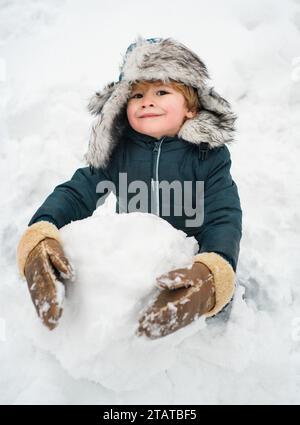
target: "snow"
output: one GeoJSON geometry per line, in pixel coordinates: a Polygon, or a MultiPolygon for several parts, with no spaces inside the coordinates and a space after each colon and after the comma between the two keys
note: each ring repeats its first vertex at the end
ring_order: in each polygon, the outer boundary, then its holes
{"type": "Polygon", "coordinates": [[[172,355],[171,344],[175,346],[180,343],[181,338],[177,336],[163,342],[159,352],[155,343],[149,346],[148,341],[141,342],[136,333],[139,315],[145,304],[144,300],[158,292],[153,283],[157,275],[178,265],[183,267],[197,251],[197,243],[194,238],[187,238],[184,232],[178,231],[165,221],[152,214],[133,213],[129,214],[94,215],[90,218],[71,223],[60,230],[66,254],[76,266],[77,277],[74,282],[67,282],[66,287],[67,296],[64,301],[64,314],[56,331],[50,332],[38,322],[29,302],[25,310],[23,331],[36,347],[51,352],[74,378],[86,378],[100,383],[113,390],[130,390],[146,380],[159,368],[165,368],[169,363],[168,356],[172,355]],[[152,358],[145,370],[145,361],[146,357],[152,358]],[[128,357],[124,356],[124,352],[131,353],[128,357]],[[161,237],[164,241],[164,247],[161,246],[161,237]],[[148,247],[142,246],[146,240],[148,247]],[[162,360],[167,358],[167,363],[162,360]]]}
{"type": "Polygon", "coordinates": [[[59,308],[63,307],[63,303],[65,294],[65,289],[64,285],[61,281],[57,280],[55,280],[56,294],[56,298],[55,302],[59,308]]]}
{"type": "Polygon", "coordinates": [[[105,404],[163,403],[274,404],[299,404],[300,348],[299,221],[300,217],[299,152],[300,65],[299,50],[300,26],[300,1],[279,1],[183,1],[164,2],[153,0],[150,9],[135,0],[130,2],[113,1],[100,6],[98,1],[9,0],[0,2],[0,168],[2,207],[0,211],[1,263],[0,310],[0,403],[19,404],[105,404]],[[32,215],[56,185],[69,179],[76,169],[83,165],[91,119],[86,110],[88,99],[94,91],[117,78],[121,55],[139,32],[144,36],[171,36],[195,50],[206,63],[216,90],[231,102],[238,115],[236,143],[231,146],[232,174],[238,186],[244,213],[244,229],[237,275],[237,289],[230,315],[226,312],[215,318],[198,321],[168,337],[152,341],[137,337],[134,333],[139,310],[147,303],[149,293],[157,290],[154,285],[157,275],[189,262],[194,249],[194,241],[151,214],[113,215],[114,199],[110,196],[91,218],[67,225],[61,233],[77,277],[67,285],[63,316],[58,327],[50,332],[41,325],[31,301],[26,283],[18,278],[15,253],[18,241],[32,215]]]}
{"type": "MultiPolygon", "coordinates": [[[[156,282],[157,286],[163,288],[173,289],[180,288],[185,286],[186,287],[192,286],[195,282],[193,280],[183,279],[184,275],[185,274],[179,273],[178,274],[174,279],[170,279],[167,275],[165,276],[160,277],[158,282],[156,282]]],[[[185,268],[190,269],[191,265],[189,265],[185,268]]],[[[191,260],[191,264],[193,263],[191,260]]]]}

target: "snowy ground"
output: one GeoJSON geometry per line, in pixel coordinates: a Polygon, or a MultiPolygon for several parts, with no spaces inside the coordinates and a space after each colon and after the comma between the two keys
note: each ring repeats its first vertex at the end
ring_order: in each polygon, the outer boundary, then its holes
{"type": "Polygon", "coordinates": [[[151,6],[137,1],[116,1],[0,0],[0,169],[2,206],[0,212],[1,240],[0,333],[0,403],[18,404],[133,403],[217,403],[221,404],[258,403],[300,403],[300,281],[299,250],[300,190],[299,180],[300,128],[300,1],[178,1],[152,1],[151,6]],[[25,284],[18,277],[15,260],[16,245],[30,218],[41,203],[57,184],[69,179],[75,170],[83,165],[82,158],[87,146],[90,118],[85,108],[91,94],[106,83],[117,79],[121,55],[139,33],[144,36],[174,37],[197,52],[207,64],[215,89],[230,100],[239,117],[236,143],[230,147],[233,162],[232,173],[239,189],[244,215],[244,230],[237,276],[239,284],[229,321],[224,317],[199,322],[156,343],[134,338],[134,316],[156,273],[191,257],[194,242],[151,215],[112,215],[113,198],[91,218],[66,227],[62,232],[70,256],[81,255],[79,271],[87,278],[85,251],[80,244],[86,231],[92,247],[99,242],[99,262],[93,262],[94,270],[98,270],[101,287],[91,277],[71,288],[60,329],[50,336],[37,321],[25,284]],[[70,237],[78,241],[78,249],[71,249],[70,237]],[[114,309],[106,308],[111,298],[115,300],[114,309]]]}

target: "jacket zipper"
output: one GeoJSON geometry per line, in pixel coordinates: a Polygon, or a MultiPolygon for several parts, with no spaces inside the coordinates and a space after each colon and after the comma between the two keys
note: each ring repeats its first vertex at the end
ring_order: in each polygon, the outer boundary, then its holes
{"type": "Polygon", "coordinates": [[[154,142],[153,155],[152,169],[151,188],[153,194],[153,198],[155,205],[154,211],[157,216],[161,215],[160,214],[159,195],[159,174],[158,174],[160,155],[161,149],[161,145],[165,137],[163,137],[160,141],[154,142]]]}

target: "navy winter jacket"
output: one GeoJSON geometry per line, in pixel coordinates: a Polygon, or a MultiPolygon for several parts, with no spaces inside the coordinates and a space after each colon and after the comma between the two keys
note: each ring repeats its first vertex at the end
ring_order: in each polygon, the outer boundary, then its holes
{"type": "MultiPolygon", "coordinates": [[[[219,254],[229,262],[235,271],[237,265],[242,228],[242,214],[237,187],[230,174],[231,160],[228,148],[224,145],[215,149],[202,150],[205,144],[195,145],[177,136],[169,136],[158,139],[138,132],[130,128],[122,140],[113,151],[109,164],[106,168],[96,169],[90,166],[77,169],[70,180],[55,187],[54,191],[49,195],[31,219],[29,225],[42,220],[51,222],[60,228],[72,221],[83,219],[92,215],[97,206],[104,202],[109,192],[97,193],[96,188],[99,182],[109,181],[113,183],[116,189],[117,204],[116,213],[127,212],[128,203],[137,193],[127,193],[127,200],[119,187],[119,173],[126,173],[127,184],[138,180],[145,182],[151,199],[155,201],[155,212],[165,219],[174,227],[183,231],[189,236],[194,236],[199,243],[199,252],[214,252],[219,254]],[[179,181],[184,188],[184,181],[190,181],[194,186],[196,181],[204,181],[204,212],[203,223],[198,226],[186,226],[186,220],[192,218],[185,215],[183,205],[178,206],[182,209],[183,215],[174,215],[174,196],[170,195],[170,214],[163,216],[162,205],[162,192],[156,185],[162,181],[172,182],[179,181]]],[[[153,212],[153,202],[148,202],[148,212],[153,212]]],[[[195,205],[197,192],[193,191],[193,205],[195,205]]]]}

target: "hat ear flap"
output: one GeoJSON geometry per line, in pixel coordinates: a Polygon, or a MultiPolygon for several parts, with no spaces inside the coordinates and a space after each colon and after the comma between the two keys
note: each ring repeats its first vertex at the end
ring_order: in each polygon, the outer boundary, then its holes
{"type": "Polygon", "coordinates": [[[193,118],[186,120],[179,132],[178,135],[184,139],[199,145],[200,142],[204,142],[209,144],[210,148],[218,147],[233,141],[233,138],[235,129],[234,124],[237,117],[232,111],[229,102],[223,98],[211,87],[203,90],[198,89],[198,95],[200,103],[200,112],[193,118]]]}
{"type": "Polygon", "coordinates": [[[92,97],[89,106],[91,113],[96,115],[91,126],[89,144],[87,153],[83,156],[86,162],[96,168],[101,167],[106,167],[109,161],[110,156],[114,148],[118,143],[118,138],[116,134],[122,133],[123,127],[122,123],[118,122],[126,112],[127,101],[130,94],[130,83],[126,82],[111,83],[105,87],[103,91],[97,94],[92,97]]]}
{"type": "Polygon", "coordinates": [[[104,105],[110,97],[112,94],[115,88],[115,82],[111,82],[104,87],[102,91],[99,91],[94,94],[90,99],[89,103],[87,107],[89,111],[92,115],[96,115],[100,114],[104,105]]]}
{"type": "Polygon", "coordinates": [[[213,87],[212,87],[205,89],[198,93],[199,99],[202,107],[206,110],[213,112],[217,114],[222,114],[226,113],[231,112],[231,107],[228,101],[226,100],[222,97],[215,91],[213,87]]]}

